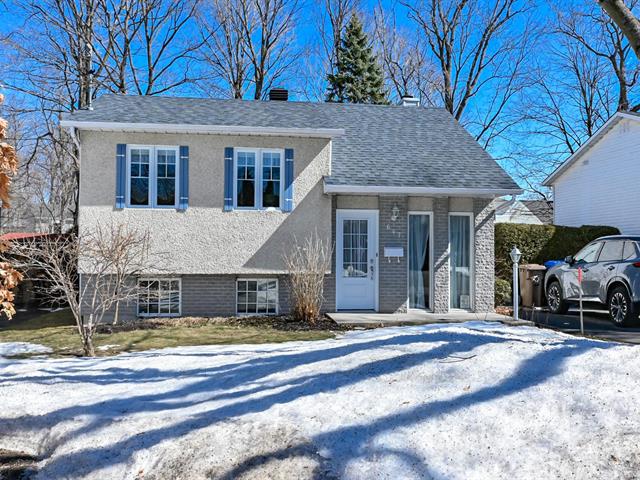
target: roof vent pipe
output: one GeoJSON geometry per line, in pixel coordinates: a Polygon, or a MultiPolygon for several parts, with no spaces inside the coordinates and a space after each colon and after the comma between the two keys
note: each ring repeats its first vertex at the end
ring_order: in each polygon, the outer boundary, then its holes
{"type": "Polygon", "coordinates": [[[269,92],[269,100],[272,101],[288,101],[288,91],[287,89],[279,88],[272,88],[269,92]]]}
{"type": "Polygon", "coordinates": [[[419,99],[411,95],[406,94],[401,97],[401,105],[404,106],[418,106],[421,104],[420,103],[419,99]]]}

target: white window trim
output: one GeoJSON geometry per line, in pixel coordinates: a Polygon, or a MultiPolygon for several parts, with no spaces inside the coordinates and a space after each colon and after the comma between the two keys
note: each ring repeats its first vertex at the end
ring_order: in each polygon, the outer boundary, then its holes
{"type": "Polygon", "coordinates": [[[233,168],[233,208],[236,210],[242,210],[251,211],[255,210],[270,211],[282,211],[284,203],[285,162],[284,155],[284,149],[266,148],[234,147],[233,168]],[[280,153],[280,203],[279,207],[262,207],[262,159],[263,153],[280,153]],[[255,153],[256,157],[255,171],[254,207],[239,207],[237,204],[237,165],[238,153],[246,152],[255,153]]]}
{"type": "MultiPolygon", "coordinates": [[[[235,309],[236,315],[242,317],[265,316],[275,316],[279,315],[279,282],[277,277],[265,277],[261,278],[249,277],[237,277],[235,280],[235,290],[236,294],[235,299],[235,309]],[[263,282],[276,281],[276,306],[275,313],[238,313],[238,301],[239,297],[238,284],[239,281],[250,281],[263,282]]],[[[257,307],[257,300],[256,305],[257,307]]]]}
{"type": "Polygon", "coordinates": [[[449,284],[449,298],[448,300],[449,310],[455,312],[473,312],[475,308],[475,229],[474,212],[449,212],[448,217],[448,224],[447,228],[448,234],[448,243],[447,252],[449,276],[448,280],[449,284]],[[453,216],[466,216],[470,218],[470,303],[470,309],[452,308],[451,287],[451,218],[453,216]]]}
{"type": "Polygon", "coordinates": [[[175,209],[179,207],[180,189],[180,163],[179,146],[173,145],[147,145],[127,144],[126,159],[126,193],[125,202],[126,208],[161,209],[175,209]],[[132,205],[130,200],[131,188],[131,149],[148,149],[150,152],[149,177],[149,205],[132,205]],[[175,151],[176,159],[175,194],[175,201],[173,205],[157,205],[157,150],[170,150],[175,151]]]}
{"type": "Polygon", "coordinates": [[[407,243],[406,247],[407,281],[407,307],[408,311],[422,311],[433,312],[434,297],[434,283],[435,279],[434,264],[434,252],[433,248],[434,244],[434,215],[433,211],[409,211],[407,218],[407,243]],[[409,307],[410,303],[409,293],[410,289],[409,253],[410,225],[410,216],[419,216],[429,216],[429,257],[430,267],[429,290],[429,304],[426,309],[413,308],[409,307]]]}
{"type": "Polygon", "coordinates": [[[136,313],[138,317],[153,318],[159,318],[180,317],[182,314],[182,285],[181,278],[177,277],[139,277],[137,280],[138,284],[142,281],[146,281],[150,282],[153,281],[178,281],[179,291],[179,304],[177,313],[162,314],[160,313],[156,314],[150,313],[140,313],[140,294],[137,295],[136,304],[136,313]]]}

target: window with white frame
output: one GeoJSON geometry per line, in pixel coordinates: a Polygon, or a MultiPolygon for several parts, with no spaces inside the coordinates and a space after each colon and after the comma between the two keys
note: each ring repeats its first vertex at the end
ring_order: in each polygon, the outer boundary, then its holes
{"type": "Polygon", "coordinates": [[[274,279],[237,279],[237,314],[277,314],[278,292],[278,282],[274,279]]]}
{"type": "Polygon", "coordinates": [[[127,171],[128,175],[127,188],[127,204],[131,207],[175,207],[177,203],[178,169],[178,161],[179,155],[177,146],[128,146],[127,171]]]}
{"type": "Polygon", "coordinates": [[[271,208],[278,209],[282,208],[283,187],[282,176],[284,155],[282,150],[236,148],[234,163],[234,200],[236,208],[257,209],[266,209],[271,208]]]}
{"type": "Polygon", "coordinates": [[[138,280],[138,316],[179,316],[181,313],[181,283],[180,279],[148,278],[138,280]]]}

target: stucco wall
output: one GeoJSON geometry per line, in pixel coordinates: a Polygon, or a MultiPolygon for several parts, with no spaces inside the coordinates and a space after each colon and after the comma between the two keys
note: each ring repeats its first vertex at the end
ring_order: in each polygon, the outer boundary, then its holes
{"type": "Polygon", "coordinates": [[[150,232],[154,257],[163,259],[150,265],[149,272],[177,272],[181,274],[218,274],[283,273],[282,253],[293,237],[300,239],[315,230],[325,239],[331,239],[331,199],[323,194],[322,177],[330,171],[330,142],[324,139],[276,137],[97,132],[82,132],[80,203],[79,224],[81,233],[92,230],[98,222],[124,222],[150,232]],[[168,209],[114,209],[115,191],[115,153],[117,143],[152,145],[188,145],[190,149],[189,208],[184,212],[168,209]],[[275,211],[223,211],[224,192],[224,150],[226,146],[266,148],[293,148],[295,152],[294,173],[294,210],[290,213],[275,211]]]}

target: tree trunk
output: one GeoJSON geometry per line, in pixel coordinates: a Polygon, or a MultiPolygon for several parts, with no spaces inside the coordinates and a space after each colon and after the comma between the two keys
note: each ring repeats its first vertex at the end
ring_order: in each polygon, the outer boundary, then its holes
{"type": "Polygon", "coordinates": [[[92,333],[88,332],[87,333],[86,329],[82,337],[83,341],[83,356],[94,357],[95,355],[95,350],[92,337],[92,333]]]}
{"type": "Polygon", "coordinates": [[[640,58],[640,21],[622,0],[597,0],[600,5],[622,31],[628,40],[637,57],[640,58]]]}
{"type": "Polygon", "coordinates": [[[115,325],[118,323],[119,315],[119,309],[120,303],[119,299],[116,303],[115,307],[114,316],[113,325],[115,325]]]}

